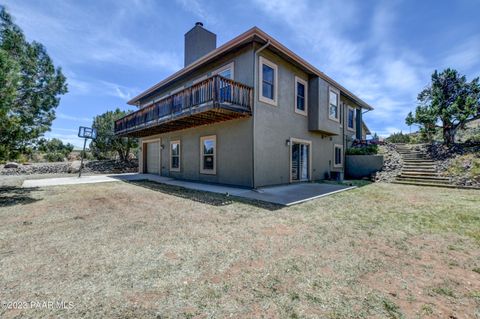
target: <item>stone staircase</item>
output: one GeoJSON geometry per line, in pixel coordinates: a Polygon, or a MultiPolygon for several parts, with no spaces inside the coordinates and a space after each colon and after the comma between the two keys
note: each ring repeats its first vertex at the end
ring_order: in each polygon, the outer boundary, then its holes
{"type": "Polygon", "coordinates": [[[398,152],[402,157],[403,161],[403,166],[400,174],[396,178],[395,183],[402,184],[429,186],[451,187],[449,178],[440,176],[436,170],[435,163],[433,160],[429,159],[423,151],[416,150],[412,148],[412,145],[408,144],[396,144],[396,148],[398,152]]]}

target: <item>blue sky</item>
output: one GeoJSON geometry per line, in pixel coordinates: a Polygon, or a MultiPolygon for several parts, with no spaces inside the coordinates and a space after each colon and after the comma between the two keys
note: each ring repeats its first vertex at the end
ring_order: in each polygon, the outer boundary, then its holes
{"type": "Polygon", "coordinates": [[[93,116],[118,107],[125,110],[134,108],[126,104],[127,100],[181,68],[183,64],[183,35],[198,21],[203,21],[206,28],[216,33],[220,45],[255,25],[265,31],[375,107],[375,111],[365,114],[366,122],[372,131],[384,136],[399,130],[409,131],[404,122],[405,115],[414,108],[417,94],[427,84],[434,69],[456,68],[470,79],[480,75],[480,0],[438,1],[349,1],[345,0],[327,1],[294,0],[290,1],[256,0],[229,1],[191,0],[160,1],[148,0],[96,1],[38,0],[0,0],[0,4],[5,5],[29,40],[36,40],[44,44],[56,65],[61,66],[68,79],[69,93],[63,96],[51,131],[46,136],[59,138],[80,147],[83,142],[76,136],[79,125],[91,125],[93,116]]]}

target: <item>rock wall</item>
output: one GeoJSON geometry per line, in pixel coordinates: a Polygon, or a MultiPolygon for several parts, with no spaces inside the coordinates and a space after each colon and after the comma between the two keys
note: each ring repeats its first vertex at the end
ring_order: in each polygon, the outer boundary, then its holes
{"type": "MultiPolygon", "coordinates": [[[[77,160],[72,162],[39,163],[10,165],[11,166],[16,166],[18,167],[7,168],[3,165],[0,165],[0,175],[20,175],[43,174],[53,174],[78,173],[79,163],[77,160]]],[[[124,162],[112,160],[107,161],[84,161],[84,168],[81,173],[97,173],[99,174],[138,172],[138,160],[132,160],[129,162],[124,162]]]]}

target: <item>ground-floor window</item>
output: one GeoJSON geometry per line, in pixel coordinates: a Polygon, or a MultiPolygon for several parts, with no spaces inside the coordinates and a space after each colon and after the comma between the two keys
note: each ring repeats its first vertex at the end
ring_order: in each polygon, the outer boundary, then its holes
{"type": "Polygon", "coordinates": [[[291,146],[291,181],[306,181],[310,179],[310,170],[311,146],[311,142],[293,139],[291,139],[290,148],[291,146]]]}
{"type": "Polygon", "coordinates": [[[173,171],[180,171],[180,141],[178,140],[176,141],[171,141],[170,144],[170,170],[173,171]]]}
{"type": "Polygon", "coordinates": [[[216,174],[216,135],[208,136],[201,137],[200,142],[200,172],[203,174],[216,174]]]}
{"type": "Polygon", "coordinates": [[[341,145],[335,144],[334,147],[334,167],[342,167],[343,163],[343,146],[341,145]]]}

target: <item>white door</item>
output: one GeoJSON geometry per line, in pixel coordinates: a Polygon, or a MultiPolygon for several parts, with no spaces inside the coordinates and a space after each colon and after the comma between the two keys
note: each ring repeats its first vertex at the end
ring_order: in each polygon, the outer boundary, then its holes
{"type": "Polygon", "coordinates": [[[160,172],[160,144],[157,140],[157,142],[154,142],[146,143],[146,172],[148,173],[155,174],[159,174],[160,172]]]}

